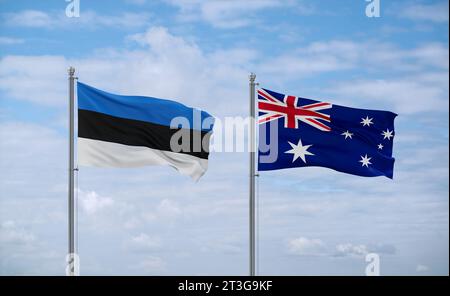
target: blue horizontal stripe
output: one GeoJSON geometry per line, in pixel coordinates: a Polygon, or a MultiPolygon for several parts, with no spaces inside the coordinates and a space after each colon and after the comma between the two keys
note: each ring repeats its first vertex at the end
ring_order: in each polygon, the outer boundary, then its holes
{"type": "MultiPolygon", "coordinates": [[[[188,107],[178,102],[168,100],[149,97],[137,96],[127,96],[112,94],[92,87],[80,82],[77,83],[78,99],[78,109],[93,111],[117,117],[138,120],[168,126],[170,126],[173,119],[177,117],[183,117],[189,122],[189,129],[200,130],[208,132],[212,130],[212,123],[204,127],[201,126],[205,119],[213,116],[204,111],[188,107]],[[194,109],[197,113],[196,118],[202,118],[194,123],[194,109]]],[[[184,125],[183,128],[188,128],[184,125]]]]}

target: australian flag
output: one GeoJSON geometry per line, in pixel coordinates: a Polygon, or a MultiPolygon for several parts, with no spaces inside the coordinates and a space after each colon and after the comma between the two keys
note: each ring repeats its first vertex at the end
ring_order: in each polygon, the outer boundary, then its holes
{"type": "Polygon", "coordinates": [[[314,166],[330,168],[340,172],[367,177],[382,176],[393,178],[393,169],[395,160],[392,156],[393,149],[394,127],[394,120],[398,114],[386,111],[368,110],[345,107],[332,104],[278,93],[265,89],[258,89],[259,127],[259,142],[258,171],[276,170],[289,168],[314,166]]]}

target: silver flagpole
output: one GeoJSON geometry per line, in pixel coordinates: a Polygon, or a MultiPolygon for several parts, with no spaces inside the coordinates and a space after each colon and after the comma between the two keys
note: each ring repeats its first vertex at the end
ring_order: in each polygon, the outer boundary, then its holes
{"type": "Polygon", "coordinates": [[[255,251],[255,186],[255,141],[256,143],[255,134],[255,88],[256,84],[255,83],[256,75],[252,72],[249,77],[250,97],[250,135],[249,140],[250,142],[249,146],[250,150],[250,171],[249,178],[250,176],[249,197],[249,232],[250,238],[249,242],[250,252],[250,276],[255,276],[255,258],[256,260],[255,251]]]}
{"type": "Polygon", "coordinates": [[[73,276],[75,275],[75,263],[74,261],[76,256],[75,253],[75,210],[74,187],[74,174],[75,170],[74,163],[74,84],[76,78],[74,76],[75,72],[75,68],[71,67],[68,69],[69,79],[69,167],[68,210],[68,254],[69,258],[67,264],[68,262],[68,275],[73,276]]]}

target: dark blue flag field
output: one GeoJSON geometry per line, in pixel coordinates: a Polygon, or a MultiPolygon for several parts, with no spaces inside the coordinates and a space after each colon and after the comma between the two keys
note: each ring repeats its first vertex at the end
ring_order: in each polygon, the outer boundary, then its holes
{"type": "Polygon", "coordinates": [[[278,93],[265,89],[258,89],[259,125],[259,152],[258,171],[264,171],[313,166],[329,168],[340,172],[367,177],[382,176],[393,178],[394,158],[392,157],[394,132],[394,120],[398,114],[386,111],[368,110],[345,107],[322,102],[278,93]],[[270,128],[274,123],[276,128],[270,128]]]}

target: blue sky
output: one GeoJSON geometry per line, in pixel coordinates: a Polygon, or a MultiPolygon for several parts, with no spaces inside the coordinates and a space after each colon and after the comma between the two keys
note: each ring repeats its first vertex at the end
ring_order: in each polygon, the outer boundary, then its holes
{"type": "MultiPolygon", "coordinates": [[[[37,1],[0,1],[0,274],[64,274],[67,233],[66,201],[67,189],[67,66],[74,65],[81,81],[111,92],[169,98],[204,109],[218,117],[248,115],[248,73],[254,71],[261,86],[277,91],[354,107],[389,110],[397,113],[394,152],[396,159],[394,180],[351,176],[320,168],[295,169],[261,174],[259,181],[259,273],[266,275],[364,275],[366,253],[377,252],[381,259],[381,275],[449,275],[448,162],[449,106],[448,1],[381,1],[381,18],[368,18],[365,14],[367,2],[351,0],[336,1],[264,0],[243,1],[155,0],[80,1],[80,18],[67,18],[65,12],[67,3],[63,0],[37,1]]],[[[82,274],[203,275],[246,275],[248,270],[247,183],[247,155],[243,153],[212,153],[207,174],[197,184],[166,167],[119,170],[81,168],[79,178],[78,242],[82,274]]]]}

